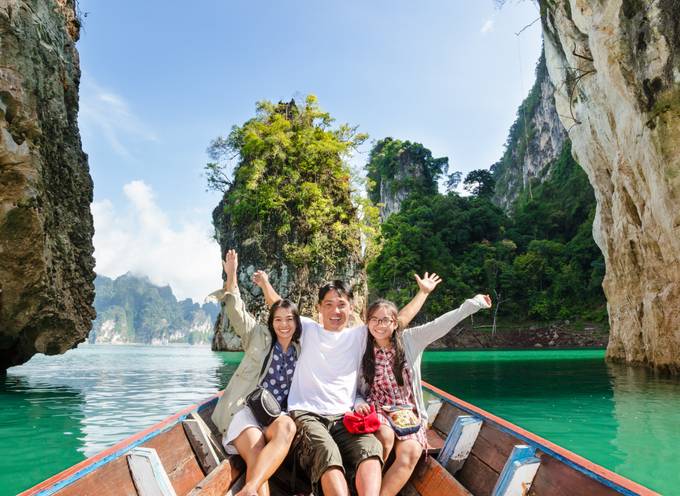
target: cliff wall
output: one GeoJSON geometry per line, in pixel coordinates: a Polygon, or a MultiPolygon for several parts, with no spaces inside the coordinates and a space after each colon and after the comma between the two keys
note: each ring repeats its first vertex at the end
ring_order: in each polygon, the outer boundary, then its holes
{"type": "Polygon", "coordinates": [[[82,150],[77,121],[80,72],[78,54],[75,44],[79,36],[80,23],[72,0],[0,0],[0,369],[26,362],[35,353],[55,354],[62,353],[85,339],[95,315],[92,305],[94,294],[93,224],[90,209],[93,188],[86,156],[82,150]]]}
{"type": "Polygon", "coordinates": [[[548,74],[543,53],[537,65],[535,82],[527,97],[518,109],[517,117],[510,130],[503,157],[491,167],[496,182],[493,201],[507,212],[512,211],[513,205],[522,192],[530,192],[531,182],[542,182],[551,176],[552,167],[568,139],[566,130],[559,118],[555,106],[554,93],[555,89],[548,74]]]}
{"type": "Polygon", "coordinates": [[[583,0],[541,2],[547,68],[554,85],[557,111],[571,138],[574,158],[583,166],[595,191],[597,206],[593,234],[605,257],[606,273],[603,284],[608,303],[611,331],[607,354],[610,359],[647,364],[676,372],[680,369],[680,208],[680,3],[672,0],[633,1],[607,0],[595,3],[583,0]]]}

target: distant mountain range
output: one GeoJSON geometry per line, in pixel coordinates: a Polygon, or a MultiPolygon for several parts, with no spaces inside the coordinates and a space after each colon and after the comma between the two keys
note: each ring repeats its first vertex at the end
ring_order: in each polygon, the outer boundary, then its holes
{"type": "Polygon", "coordinates": [[[146,277],[140,277],[128,273],[113,280],[104,276],[98,275],[95,280],[95,308],[98,314],[88,338],[89,343],[111,343],[115,344],[138,343],[156,345],[174,343],[205,344],[210,343],[213,335],[213,325],[219,312],[219,305],[214,303],[198,304],[189,299],[178,301],[169,286],[156,286],[146,277]]]}

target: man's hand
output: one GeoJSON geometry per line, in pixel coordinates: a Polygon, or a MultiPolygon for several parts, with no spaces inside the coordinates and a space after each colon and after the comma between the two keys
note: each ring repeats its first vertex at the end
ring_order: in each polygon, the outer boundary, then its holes
{"type": "Polygon", "coordinates": [[[432,292],[436,287],[442,280],[436,273],[429,274],[428,272],[425,272],[424,277],[420,278],[418,274],[415,274],[415,277],[420,290],[426,295],[432,292]]]}
{"type": "Polygon", "coordinates": [[[268,275],[265,271],[261,270],[257,270],[253,275],[252,277],[252,281],[259,287],[264,290],[269,281],[268,276],[268,275]]]}

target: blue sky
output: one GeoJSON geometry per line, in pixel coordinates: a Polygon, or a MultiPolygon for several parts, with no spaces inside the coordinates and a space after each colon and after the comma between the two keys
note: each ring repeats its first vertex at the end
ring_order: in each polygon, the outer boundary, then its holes
{"type": "Polygon", "coordinates": [[[437,156],[448,156],[451,170],[467,171],[488,167],[499,158],[518,106],[532,85],[541,43],[538,21],[518,37],[514,34],[539,16],[534,1],[509,2],[498,11],[493,0],[389,1],[202,1],[191,4],[175,1],[130,1],[79,0],[84,22],[78,47],[82,64],[80,128],[95,185],[95,254],[98,273],[115,277],[129,270],[149,276],[156,284],[170,284],[177,296],[199,299],[221,283],[218,245],[212,239],[211,212],[220,198],[215,192],[206,192],[202,169],[208,158],[205,151],[211,140],[253,116],[256,100],[278,101],[313,93],[337,121],[351,123],[370,135],[370,140],[352,160],[355,166],[364,165],[371,142],[387,136],[424,143],[437,156]]]}

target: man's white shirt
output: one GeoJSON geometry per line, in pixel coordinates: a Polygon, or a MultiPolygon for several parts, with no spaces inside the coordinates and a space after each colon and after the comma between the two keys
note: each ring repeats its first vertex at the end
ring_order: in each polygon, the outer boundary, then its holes
{"type": "Polygon", "coordinates": [[[365,325],[347,328],[340,331],[327,331],[318,323],[302,316],[301,351],[294,373],[288,400],[288,410],[303,410],[324,415],[331,415],[344,413],[353,409],[359,371],[367,340],[367,330],[365,325]]]}

